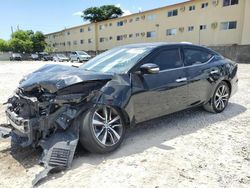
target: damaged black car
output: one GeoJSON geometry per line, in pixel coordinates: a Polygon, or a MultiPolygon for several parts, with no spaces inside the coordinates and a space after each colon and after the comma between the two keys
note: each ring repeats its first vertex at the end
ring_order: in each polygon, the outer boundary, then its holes
{"type": "Polygon", "coordinates": [[[58,166],[69,167],[73,158],[78,140],[89,152],[104,153],[113,151],[120,145],[124,138],[126,128],[134,124],[192,107],[202,106],[207,110],[214,113],[221,113],[227,106],[228,100],[237,91],[237,64],[225,58],[213,50],[204,47],[183,43],[151,43],[122,46],[102,53],[78,68],[60,65],[47,65],[23,78],[14,94],[7,102],[6,114],[12,129],[11,133],[12,141],[24,147],[31,146],[37,147],[41,146],[44,151],[41,161],[47,166],[58,166]]]}

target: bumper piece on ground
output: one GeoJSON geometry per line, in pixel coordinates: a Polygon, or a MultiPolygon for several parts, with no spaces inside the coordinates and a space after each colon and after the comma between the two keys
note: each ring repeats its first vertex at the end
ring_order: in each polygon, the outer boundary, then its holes
{"type": "Polygon", "coordinates": [[[63,170],[71,167],[71,166],[76,148],[78,142],[79,136],[79,131],[77,127],[74,131],[74,129],[68,129],[67,131],[63,132],[59,132],[46,139],[41,141],[40,145],[43,149],[43,153],[42,158],[40,162],[44,165],[45,169],[38,174],[32,182],[33,187],[34,186],[39,182],[48,176],[49,173],[53,170],[63,170]]]}
{"type": "Polygon", "coordinates": [[[5,124],[4,125],[0,125],[0,139],[3,138],[5,139],[6,138],[10,137],[11,133],[11,129],[6,127],[5,124]]]}

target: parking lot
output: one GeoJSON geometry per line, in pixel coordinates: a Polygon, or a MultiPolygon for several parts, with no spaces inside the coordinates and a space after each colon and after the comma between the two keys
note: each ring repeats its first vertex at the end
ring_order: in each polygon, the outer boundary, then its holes
{"type": "MultiPolygon", "coordinates": [[[[58,174],[53,174],[47,178],[45,182],[41,183],[39,187],[148,187],[152,188],[157,187],[230,187],[234,188],[243,187],[250,187],[250,64],[240,64],[238,73],[239,81],[239,90],[237,94],[231,98],[228,108],[222,114],[212,114],[204,111],[200,108],[187,110],[147,122],[141,124],[127,131],[126,137],[124,142],[118,150],[112,153],[103,155],[91,154],[78,150],[74,159],[72,169],[58,174]]],[[[30,187],[33,179],[43,168],[38,165],[41,150],[25,149],[11,151],[9,139],[0,141],[0,187],[30,187]]],[[[26,74],[50,62],[0,62],[0,124],[5,123],[4,106],[2,105],[12,93],[18,84],[19,80],[26,74]]],[[[71,66],[71,63],[59,63],[63,64],[71,66]]]]}

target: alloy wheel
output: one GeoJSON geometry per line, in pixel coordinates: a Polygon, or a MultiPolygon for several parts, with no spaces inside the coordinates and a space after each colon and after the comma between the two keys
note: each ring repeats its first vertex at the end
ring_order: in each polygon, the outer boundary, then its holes
{"type": "Polygon", "coordinates": [[[224,110],[228,103],[229,97],[229,88],[225,85],[223,84],[219,87],[218,88],[216,92],[214,102],[215,100],[215,108],[220,111],[224,110]]]}
{"type": "Polygon", "coordinates": [[[119,114],[116,110],[112,108],[107,106],[104,106],[100,108],[96,109],[92,118],[92,125],[96,139],[103,145],[108,146],[112,146],[118,143],[120,140],[124,130],[123,129],[123,123],[121,118],[119,114]]]}

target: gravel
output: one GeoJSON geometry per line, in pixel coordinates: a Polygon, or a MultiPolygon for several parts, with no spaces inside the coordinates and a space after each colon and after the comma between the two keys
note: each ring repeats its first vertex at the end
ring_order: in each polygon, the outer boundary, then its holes
{"type": "MultiPolygon", "coordinates": [[[[110,154],[100,155],[87,153],[78,149],[74,160],[72,169],[56,174],[52,174],[43,182],[38,186],[43,187],[117,187],[225,187],[250,187],[250,84],[250,65],[244,64],[239,64],[239,90],[237,94],[231,98],[228,108],[222,114],[213,114],[206,112],[199,108],[183,111],[141,124],[127,131],[126,137],[124,142],[118,150],[110,154]]],[[[33,177],[43,168],[38,165],[38,162],[41,150],[23,149],[11,152],[9,139],[0,141],[0,187],[30,187],[33,177]]],[[[4,108],[2,103],[6,101],[16,87],[20,79],[26,74],[44,65],[44,62],[0,62],[0,123],[5,123],[4,108]]]]}

